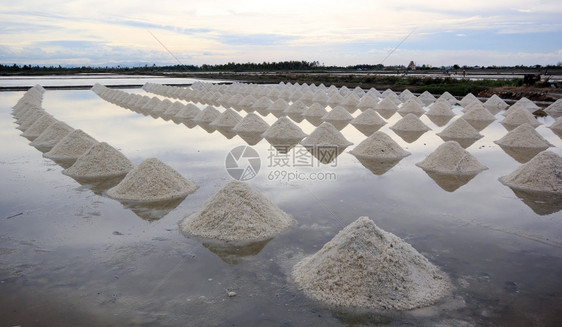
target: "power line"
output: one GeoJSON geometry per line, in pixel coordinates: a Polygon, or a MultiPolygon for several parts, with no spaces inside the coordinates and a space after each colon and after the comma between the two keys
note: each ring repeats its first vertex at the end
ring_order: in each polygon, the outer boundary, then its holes
{"type": "Polygon", "coordinates": [[[382,64],[387,60],[385,59],[388,59],[396,49],[402,45],[406,40],[407,39],[414,33],[415,29],[414,29],[404,38],[403,38],[397,46],[379,63],[382,64]]]}
{"type": "Polygon", "coordinates": [[[152,36],[167,52],[182,66],[184,66],[184,65],[169,49],[154,35],[151,31],[147,29],[147,30],[152,36]]]}

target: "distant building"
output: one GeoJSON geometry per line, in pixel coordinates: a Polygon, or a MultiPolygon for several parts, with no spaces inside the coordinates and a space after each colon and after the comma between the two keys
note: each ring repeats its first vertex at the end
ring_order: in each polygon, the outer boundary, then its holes
{"type": "Polygon", "coordinates": [[[408,66],[407,65],[408,70],[414,70],[416,69],[416,65],[414,61],[411,61],[408,66]]]}

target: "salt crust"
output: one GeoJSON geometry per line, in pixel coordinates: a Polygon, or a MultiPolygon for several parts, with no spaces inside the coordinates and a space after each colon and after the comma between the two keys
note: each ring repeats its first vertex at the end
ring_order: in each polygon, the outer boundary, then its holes
{"type": "Polygon", "coordinates": [[[86,152],[89,148],[98,143],[95,139],[81,130],[77,129],[68,134],[63,138],[48,152],[44,154],[44,157],[55,160],[76,160],[80,156],[86,152]]]}
{"type": "Polygon", "coordinates": [[[291,274],[294,281],[308,296],[332,306],[357,307],[375,309],[408,310],[431,305],[449,293],[451,288],[450,282],[446,274],[432,264],[409,244],[395,235],[378,228],[368,217],[361,217],[343,229],[316,253],[303,259],[294,266],[291,274]]]}
{"type": "Polygon", "coordinates": [[[307,137],[300,142],[302,146],[334,146],[342,148],[348,147],[354,143],[347,140],[341,132],[334,127],[330,122],[324,122],[319,126],[307,137]]]}
{"type": "Polygon", "coordinates": [[[350,123],[355,126],[382,126],[386,124],[386,121],[380,117],[380,116],[375,110],[371,109],[367,109],[352,120],[350,123]]]}
{"type": "Polygon", "coordinates": [[[479,132],[466,121],[461,117],[456,120],[439,133],[437,133],[438,136],[451,138],[474,139],[479,139],[483,137],[479,132]]]}
{"type": "Polygon", "coordinates": [[[421,121],[418,117],[413,114],[409,113],[394,124],[390,129],[398,131],[417,132],[425,132],[431,129],[421,121]]]}
{"type": "Polygon", "coordinates": [[[285,117],[281,117],[266,130],[262,135],[266,139],[288,140],[301,139],[305,137],[306,135],[299,126],[292,122],[289,118],[285,117]]]}
{"type": "Polygon", "coordinates": [[[262,133],[266,131],[270,127],[268,123],[262,118],[258,115],[254,113],[249,113],[233,128],[233,132],[236,132],[240,134],[247,133],[262,133]]]}
{"type": "Polygon", "coordinates": [[[104,178],[115,177],[125,175],[134,168],[133,163],[117,150],[105,142],[101,142],[94,145],[78,158],[72,166],[64,170],[63,173],[71,177],[88,179],[97,178],[104,178]]]}
{"type": "Polygon", "coordinates": [[[534,192],[547,192],[562,195],[562,158],[553,152],[547,150],[538,154],[528,162],[523,164],[511,173],[505,176],[500,177],[499,181],[505,185],[515,189],[534,192]]]}
{"type": "Polygon", "coordinates": [[[440,174],[463,175],[469,175],[476,174],[488,168],[480,163],[479,161],[466,150],[461,147],[457,141],[449,141],[440,145],[435,151],[430,154],[422,161],[415,165],[426,171],[440,173],[440,174]]]}
{"type": "Polygon", "coordinates": [[[399,144],[394,141],[390,136],[381,131],[377,131],[357,145],[350,153],[360,159],[369,159],[386,160],[391,161],[401,159],[411,154],[410,153],[402,149],[399,144]]]}
{"type": "Polygon", "coordinates": [[[275,236],[295,223],[294,219],[280,209],[272,202],[258,191],[243,182],[233,180],[228,183],[220,190],[203,204],[202,208],[197,212],[187,217],[180,223],[180,227],[183,232],[189,235],[226,241],[251,242],[269,239],[275,236]]]}
{"type": "Polygon", "coordinates": [[[61,140],[67,135],[74,130],[74,129],[65,123],[60,121],[57,121],[48,127],[36,138],[29,145],[39,148],[48,148],[49,150],[57,144],[61,140]]]}
{"type": "Polygon", "coordinates": [[[128,172],[121,182],[107,191],[107,195],[118,200],[136,202],[155,202],[176,200],[184,198],[197,189],[197,185],[185,178],[175,170],[159,160],[155,158],[149,158],[140,163],[137,167],[128,172]]]}
{"type": "Polygon", "coordinates": [[[500,139],[493,142],[501,146],[509,147],[526,148],[539,148],[545,150],[552,145],[537,132],[534,127],[526,123],[525,123],[510,131],[506,135],[500,139]]]}

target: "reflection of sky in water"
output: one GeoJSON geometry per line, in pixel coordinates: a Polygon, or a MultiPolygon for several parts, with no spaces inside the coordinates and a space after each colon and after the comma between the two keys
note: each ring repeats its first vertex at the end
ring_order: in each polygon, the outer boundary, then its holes
{"type": "MultiPolygon", "coordinates": [[[[297,297],[288,307],[294,309],[304,306],[322,313],[325,318],[310,323],[338,324],[328,310],[302,297],[286,280],[286,275],[296,257],[316,251],[338,231],[361,215],[369,216],[384,229],[403,237],[431,260],[451,274],[457,287],[459,278],[465,278],[471,286],[456,293],[474,300],[469,309],[460,310],[462,316],[469,317],[479,310],[495,310],[485,306],[506,296],[504,284],[509,281],[526,286],[522,300],[511,302],[511,309],[517,311],[527,305],[552,320],[552,307],[541,308],[536,304],[546,290],[561,292],[556,279],[559,273],[562,241],[561,212],[540,216],[497,180],[520,165],[493,142],[506,134],[507,130],[497,121],[480,131],[485,136],[466,149],[488,168],[451,193],[443,189],[421,169],[415,166],[443,142],[436,134],[460,116],[460,109],[455,106],[456,117],[440,128],[425,116],[420,119],[432,129],[410,144],[388,129],[402,117],[395,113],[381,129],[411,154],[382,175],[375,175],[348,152],[367,137],[350,124],[340,131],[354,144],[338,157],[336,165],[319,165],[315,160],[313,167],[276,167],[271,165],[273,152],[269,143],[263,139],[254,146],[262,158],[261,171],[250,183],[298,220],[297,226],[264,245],[263,250],[254,256],[243,253],[243,260],[233,267],[212,252],[230,253],[219,246],[209,250],[197,240],[186,238],[177,232],[177,222],[200,208],[203,202],[230,180],[223,163],[229,150],[245,143],[239,135],[228,139],[219,132],[208,133],[199,126],[188,128],[184,125],[136,113],[104,101],[91,91],[46,91],[42,106],[58,119],[116,147],[136,164],[155,156],[201,187],[167,215],[157,221],[146,221],[117,201],[98,195],[61,173],[62,168],[41,156],[16,129],[9,109],[22,96],[22,92],[0,92],[0,134],[2,142],[0,173],[3,183],[0,189],[0,249],[13,249],[13,254],[0,253],[0,279],[12,280],[18,265],[29,264],[38,270],[28,278],[59,278],[48,264],[39,269],[34,258],[48,258],[69,252],[68,247],[76,247],[80,256],[93,256],[92,261],[123,277],[107,286],[99,272],[80,260],[75,272],[71,269],[59,276],[92,279],[84,286],[87,293],[99,288],[134,299],[142,294],[144,280],[161,282],[162,287],[149,289],[155,300],[145,311],[165,311],[181,317],[183,310],[194,313],[251,322],[252,313],[235,315],[220,299],[224,289],[234,287],[239,294],[235,307],[244,311],[258,305],[276,321],[288,312],[273,310],[279,306],[269,300],[267,294],[280,294],[281,298],[297,297]],[[270,180],[271,173],[280,170],[297,173],[334,173],[338,181],[270,180]],[[483,272],[493,278],[487,285],[481,283],[483,272]],[[91,273],[81,277],[75,274],[82,268],[91,273]],[[185,298],[191,299],[193,307],[185,308],[185,298]],[[531,272],[519,266],[537,267],[531,272]],[[251,298],[246,291],[261,294],[251,298]],[[206,301],[214,301],[214,307],[205,305],[206,301]],[[538,275],[543,277],[539,280],[527,279],[538,275]],[[182,300],[176,293],[182,289],[182,300]],[[21,216],[5,219],[21,212],[21,216]]],[[[536,130],[556,147],[550,149],[562,156],[562,140],[543,125],[536,130]]],[[[430,319],[404,313],[392,315],[395,322],[411,319],[430,319]]],[[[316,127],[304,119],[299,125],[307,135],[316,127]]],[[[131,302],[117,301],[115,310],[128,311],[131,302]]],[[[306,320],[309,314],[297,310],[293,317],[306,320]]],[[[80,291],[63,289],[71,297],[84,295],[80,291]]],[[[277,119],[271,114],[263,118],[271,125],[277,119]]],[[[550,118],[539,118],[547,126],[554,121],[550,118]]],[[[125,90],[132,93],[146,94],[141,90],[125,90]]],[[[441,316],[455,316],[454,310],[441,316]]],[[[507,318],[499,312],[497,319],[507,318]]],[[[50,290],[38,285],[39,291],[50,290]]]]}

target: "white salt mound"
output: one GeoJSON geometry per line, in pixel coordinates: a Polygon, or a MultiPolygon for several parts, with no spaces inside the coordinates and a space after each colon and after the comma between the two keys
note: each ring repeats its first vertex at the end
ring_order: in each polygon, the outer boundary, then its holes
{"type": "Polygon", "coordinates": [[[562,99],[559,99],[557,100],[546,108],[545,107],[545,112],[546,112],[550,115],[556,118],[560,116],[562,116],[562,99]]]}
{"type": "Polygon", "coordinates": [[[431,129],[421,121],[418,117],[413,114],[409,113],[398,121],[393,126],[389,128],[396,131],[417,132],[425,132],[431,129]]]}
{"type": "Polygon", "coordinates": [[[435,151],[430,154],[422,161],[415,164],[419,167],[426,171],[453,175],[469,175],[476,174],[488,168],[480,163],[477,159],[464,149],[455,141],[449,141],[440,145],[435,151]]]}
{"type": "Polygon", "coordinates": [[[267,109],[268,111],[275,112],[284,112],[289,106],[288,102],[285,100],[281,98],[279,99],[278,99],[270,105],[267,109]]]}
{"type": "Polygon", "coordinates": [[[67,135],[74,130],[74,129],[65,123],[60,121],[57,121],[44,130],[38,137],[33,140],[30,144],[31,145],[38,148],[48,148],[49,150],[57,144],[61,140],[67,135]]]}
{"type": "Polygon", "coordinates": [[[24,116],[22,118],[19,122],[21,123],[18,129],[25,131],[34,124],[37,120],[41,118],[45,115],[48,115],[48,113],[41,109],[36,110],[38,111],[32,110],[28,110],[31,111],[24,116]]]}
{"type": "Polygon", "coordinates": [[[508,126],[517,126],[522,124],[527,123],[534,127],[538,127],[540,124],[536,119],[529,111],[521,107],[516,108],[508,110],[508,111],[504,119],[501,123],[508,126]]]}
{"type": "Polygon", "coordinates": [[[432,94],[427,91],[425,91],[417,97],[426,105],[428,105],[436,101],[436,98],[432,94]]]}
{"type": "Polygon", "coordinates": [[[562,157],[550,151],[543,151],[537,155],[527,163],[523,164],[510,174],[499,178],[499,181],[512,188],[526,191],[545,192],[562,195],[562,157]]]}
{"type": "Polygon", "coordinates": [[[197,106],[192,103],[188,103],[187,105],[183,105],[182,103],[178,102],[174,102],[173,106],[177,106],[181,108],[174,117],[181,119],[194,119],[201,111],[197,106]]]}
{"type": "Polygon", "coordinates": [[[562,133],[562,117],[559,117],[554,123],[549,126],[549,128],[553,131],[558,133],[562,133]]]}
{"type": "Polygon", "coordinates": [[[503,110],[509,106],[505,101],[495,94],[485,101],[484,106],[490,108],[498,108],[503,110]]]}
{"type": "Polygon", "coordinates": [[[258,115],[254,113],[249,113],[233,128],[233,132],[241,134],[246,133],[262,133],[266,131],[270,127],[268,123],[262,118],[258,115]]]}
{"type": "Polygon", "coordinates": [[[334,127],[330,122],[324,122],[319,126],[307,137],[300,142],[302,146],[335,146],[340,148],[344,148],[349,146],[353,144],[353,143],[347,140],[341,132],[334,127]]]}
{"type": "Polygon", "coordinates": [[[462,118],[459,118],[456,120],[439,133],[436,134],[439,136],[449,138],[476,139],[479,139],[483,137],[479,132],[466,121],[462,118]]]}
{"type": "Polygon", "coordinates": [[[420,116],[424,114],[425,112],[420,104],[415,101],[416,100],[410,99],[403,104],[402,105],[400,109],[398,109],[398,113],[402,114],[403,115],[410,113],[420,116]]]}
{"type": "Polygon", "coordinates": [[[103,178],[116,177],[125,175],[134,168],[133,163],[117,150],[105,142],[101,142],[94,145],[78,158],[72,166],[64,170],[63,173],[74,178],[84,178],[88,179],[97,178],[103,178]]]}
{"type": "Polygon", "coordinates": [[[281,117],[266,130],[262,135],[266,139],[288,140],[303,139],[306,135],[299,126],[292,122],[289,118],[285,117],[281,117]]]}
{"type": "Polygon", "coordinates": [[[294,266],[291,276],[296,283],[309,297],[333,306],[356,307],[375,309],[409,310],[433,304],[449,293],[451,288],[450,282],[446,274],[432,264],[409,244],[395,235],[378,228],[368,217],[361,217],[342,230],[316,253],[303,259],[294,266]]]}
{"type": "Polygon", "coordinates": [[[197,189],[197,185],[185,178],[175,170],[154,157],[143,161],[135,168],[128,172],[121,182],[107,191],[108,195],[113,198],[124,201],[143,202],[156,202],[174,200],[183,198],[197,189]]]}
{"type": "Polygon", "coordinates": [[[210,123],[214,121],[220,114],[220,113],[217,109],[212,106],[207,106],[207,107],[199,112],[192,120],[198,122],[203,123],[210,123]]]}
{"type": "Polygon", "coordinates": [[[395,142],[392,138],[383,132],[377,131],[356,146],[350,153],[360,159],[374,159],[391,161],[400,159],[410,155],[410,153],[402,149],[399,144],[395,142]]]}
{"type": "Polygon", "coordinates": [[[86,152],[89,148],[98,143],[95,139],[81,130],[77,129],[66,135],[63,139],[62,139],[48,152],[44,154],[44,157],[55,160],[76,160],[80,156],[86,152]]]}
{"type": "Polygon", "coordinates": [[[514,105],[519,104],[523,106],[532,112],[541,108],[532,101],[525,97],[523,97],[517,101],[514,105]]]}
{"type": "Polygon", "coordinates": [[[344,107],[340,106],[337,106],[323,116],[322,117],[321,119],[325,121],[332,122],[339,122],[350,121],[354,118],[353,117],[344,107]]]}
{"type": "Polygon", "coordinates": [[[320,118],[327,114],[327,109],[326,111],[325,106],[319,103],[314,103],[304,111],[303,116],[308,117],[318,117],[320,118]]]}
{"type": "Polygon", "coordinates": [[[506,135],[500,139],[493,142],[499,145],[507,147],[530,148],[539,148],[545,150],[552,145],[537,132],[534,127],[526,123],[525,123],[510,131],[506,135]]]}
{"type": "Polygon", "coordinates": [[[432,104],[426,114],[428,116],[441,116],[450,117],[455,116],[455,113],[453,112],[449,103],[445,101],[436,101],[436,102],[432,104]]]}
{"type": "Polygon", "coordinates": [[[298,100],[297,101],[293,103],[284,110],[284,113],[289,114],[299,114],[301,115],[305,112],[308,107],[302,101],[298,100]]]}
{"type": "Polygon", "coordinates": [[[481,121],[493,121],[495,120],[495,116],[490,113],[483,105],[478,102],[474,102],[473,101],[474,105],[471,105],[469,109],[465,111],[465,112],[462,117],[462,118],[466,120],[481,121]]]}
{"type": "Polygon", "coordinates": [[[21,135],[25,137],[30,139],[34,139],[36,138],[46,129],[52,124],[58,121],[54,117],[49,114],[45,114],[38,119],[28,128],[21,135]]]}
{"type": "Polygon", "coordinates": [[[243,182],[232,180],[204,203],[199,211],[186,218],[180,223],[180,227],[183,232],[190,235],[227,241],[237,241],[244,242],[265,240],[275,236],[295,223],[294,219],[280,209],[272,202],[258,191],[243,182]]]}
{"type": "Polygon", "coordinates": [[[375,110],[371,109],[367,109],[356,117],[350,123],[355,126],[382,126],[386,124],[386,121],[380,117],[380,116],[375,110]]]}
{"type": "Polygon", "coordinates": [[[388,97],[386,97],[379,103],[378,103],[376,108],[377,110],[386,111],[390,111],[394,112],[398,110],[398,107],[394,101],[392,101],[392,99],[388,97]]]}
{"type": "Polygon", "coordinates": [[[214,120],[210,123],[211,126],[218,127],[233,127],[237,125],[242,119],[242,118],[238,113],[233,110],[229,108],[223,112],[214,120]]]}
{"type": "Polygon", "coordinates": [[[464,107],[471,103],[476,102],[481,103],[479,99],[471,93],[469,93],[463,97],[459,102],[460,105],[464,107]]]}

